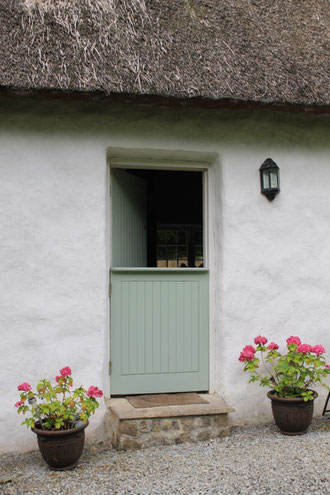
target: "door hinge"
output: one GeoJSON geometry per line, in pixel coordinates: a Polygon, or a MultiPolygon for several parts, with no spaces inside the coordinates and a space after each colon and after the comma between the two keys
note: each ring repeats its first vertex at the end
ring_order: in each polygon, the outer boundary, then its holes
{"type": "Polygon", "coordinates": [[[112,283],[110,283],[109,286],[109,297],[113,296],[112,295],[112,283]]]}
{"type": "Polygon", "coordinates": [[[109,375],[113,374],[112,373],[112,361],[109,361],[109,375]]]}

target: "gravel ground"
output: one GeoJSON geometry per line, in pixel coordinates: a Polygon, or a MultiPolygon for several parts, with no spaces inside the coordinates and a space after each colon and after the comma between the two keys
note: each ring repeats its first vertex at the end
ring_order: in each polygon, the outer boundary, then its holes
{"type": "Polygon", "coordinates": [[[325,417],[315,419],[307,435],[292,437],[281,435],[274,424],[233,428],[231,437],[193,444],[187,444],[119,453],[105,445],[99,444],[85,450],[76,469],[64,472],[53,472],[49,470],[38,452],[16,455],[8,455],[0,457],[0,494],[11,495],[25,495],[34,494],[41,495],[64,494],[86,495],[101,494],[152,494],[157,495],[188,494],[251,495],[293,495],[330,494],[330,420],[325,417]]]}

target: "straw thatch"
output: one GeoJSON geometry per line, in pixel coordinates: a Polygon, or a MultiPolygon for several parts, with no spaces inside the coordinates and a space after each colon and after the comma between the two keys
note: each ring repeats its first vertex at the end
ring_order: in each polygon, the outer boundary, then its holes
{"type": "Polygon", "coordinates": [[[326,105],[330,103],[329,36],[329,0],[0,0],[0,87],[5,88],[36,89],[55,89],[75,91],[101,91],[107,94],[122,93],[169,96],[183,98],[196,96],[220,100],[228,99],[274,103],[293,103],[301,105],[326,105]]]}

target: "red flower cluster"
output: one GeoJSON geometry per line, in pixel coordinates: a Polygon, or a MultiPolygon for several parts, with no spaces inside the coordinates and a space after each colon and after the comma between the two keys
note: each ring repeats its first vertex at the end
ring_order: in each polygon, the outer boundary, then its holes
{"type": "Polygon", "coordinates": [[[294,344],[298,346],[301,344],[301,341],[299,337],[295,336],[293,336],[289,337],[286,341],[288,346],[291,344],[294,344]]]}
{"type": "Polygon", "coordinates": [[[31,385],[26,382],[21,383],[23,384],[18,385],[17,389],[20,391],[25,391],[27,392],[31,390],[31,385]]]}
{"type": "Polygon", "coordinates": [[[71,369],[69,369],[71,368],[67,366],[63,368],[60,371],[61,376],[63,377],[70,376],[72,373],[71,369]]]}
{"type": "MultiPolygon", "coordinates": [[[[256,350],[253,346],[249,345],[247,345],[240,354],[239,359],[240,362],[247,362],[251,361],[255,358],[255,354],[256,350]]],[[[265,345],[267,342],[267,338],[260,335],[254,339],[254,343],[257,345],[265,345]]],[[[275,343],[271,343],[269,347],[271,346],[275,346],[274,349],[278,348],[278,347],[275,343]]]]}
{"type": "Polygon", "coordinates": [[[313,353],[319,356],[325,353],[325,348],[321,345],[312,346],[308,344],[301,344],[297,346],[296,352],[305,354],[309,353],[313,353]]]}
{"type": "Polygon", "coordinates": [[[325,353],[325,348],[321,345],[317,345],[313,347],[311,352],[315,353],[316,355],[320,355],[325,353]]]}
{"type": "Polygon", "coordinates": [[[311,350],[313,349],[311,345],[307,344],[299,344],[296,350],[297,352],[306,354],[310,352],[314,352],[311,350]]]}
{"type": "Polygon", "coordinates": [[[104,396],[102,391],[97,388],[99,387],[90,386],[88,390],[87,391],[87,395],[88,397],[92,397],[96,398],[104,396]]]}
{"type": "Polygon", "coordinates": [[[246,345],[243,350],[240,354],[239,360],[240,362],[251,361],[254,359],[256,350],[253,346],[250,345],[246,345]]]}
{"type": "MultiPolygon", "coordinates": [[[[325,353],[325,348],[321,345],[312,346],[308,344],[302,344],[300,338],[296,336],[291,336],[286,340],[288,348],[292,344],[296,346],[296,352],[305,354],[309,353],[313,353],[319,356],[320,355],[325,353]]],[[[239,359],[240,362],[247,362],[251,361],[255,358],[255,354],[256,350],[252,345],[246,345],[240,354],[239,359]]],[[[266,337],[259,335],[254,340],[255,345],[265,345],[268,341],[266,337]]],[[[272,342],[267,346],[268,351],[280,349],[276,343],[272,342]]]]}

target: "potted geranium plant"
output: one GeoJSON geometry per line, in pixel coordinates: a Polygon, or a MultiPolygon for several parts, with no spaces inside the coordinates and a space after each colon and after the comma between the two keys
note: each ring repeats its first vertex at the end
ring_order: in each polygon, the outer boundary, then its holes
{"type": "Polygon", "coordinates": [[[58,470],[71,469],[76,466],[83,450],[85,434],[85,429],[89,424],[88,419],[95,411],[99,405],[97,399],[103,396],[103,392],[92,385],[87,391],[81,386],[73,390],[73,381],[70,368],[66,366],[60,370],[60,375],[56,376],[56,383],[53,387],[47,379],[41,379],[34,393],[30,384],[25,382],[17,386],[20,393],[20,399],[15,405],[17,412],[22,414],[31,413],[21,424],[31,428],[37,435],[39,448],[42,456],[52,470],[58,470]]]}
{"type": "Polygon", "coordinates": [[[298,336],[291,336],[286,340],[287,344],[286,353],[281,353],[277,344],[272,342],[267,345],[268,339],[260,335],[254,339],[255,346],[249,345],[245,346],[239,357],[239,361],[244,363],[244,371],[251,372],[250,382],[259,382],[261,386],[266,386],[272,389],[267,395],[272,400],[272,409],[275,421],[282,433],[290,435],[305,434],[312,420],[314,400],[318,397],[317,392],[312,390],[312,386],[319,384],[329,389],[324,380],[330,373],[330,365],[326,364],[324,357],[325,351],[324,347],[320,345],[312,346],[308,344],[303,344],[298,336]]]}

